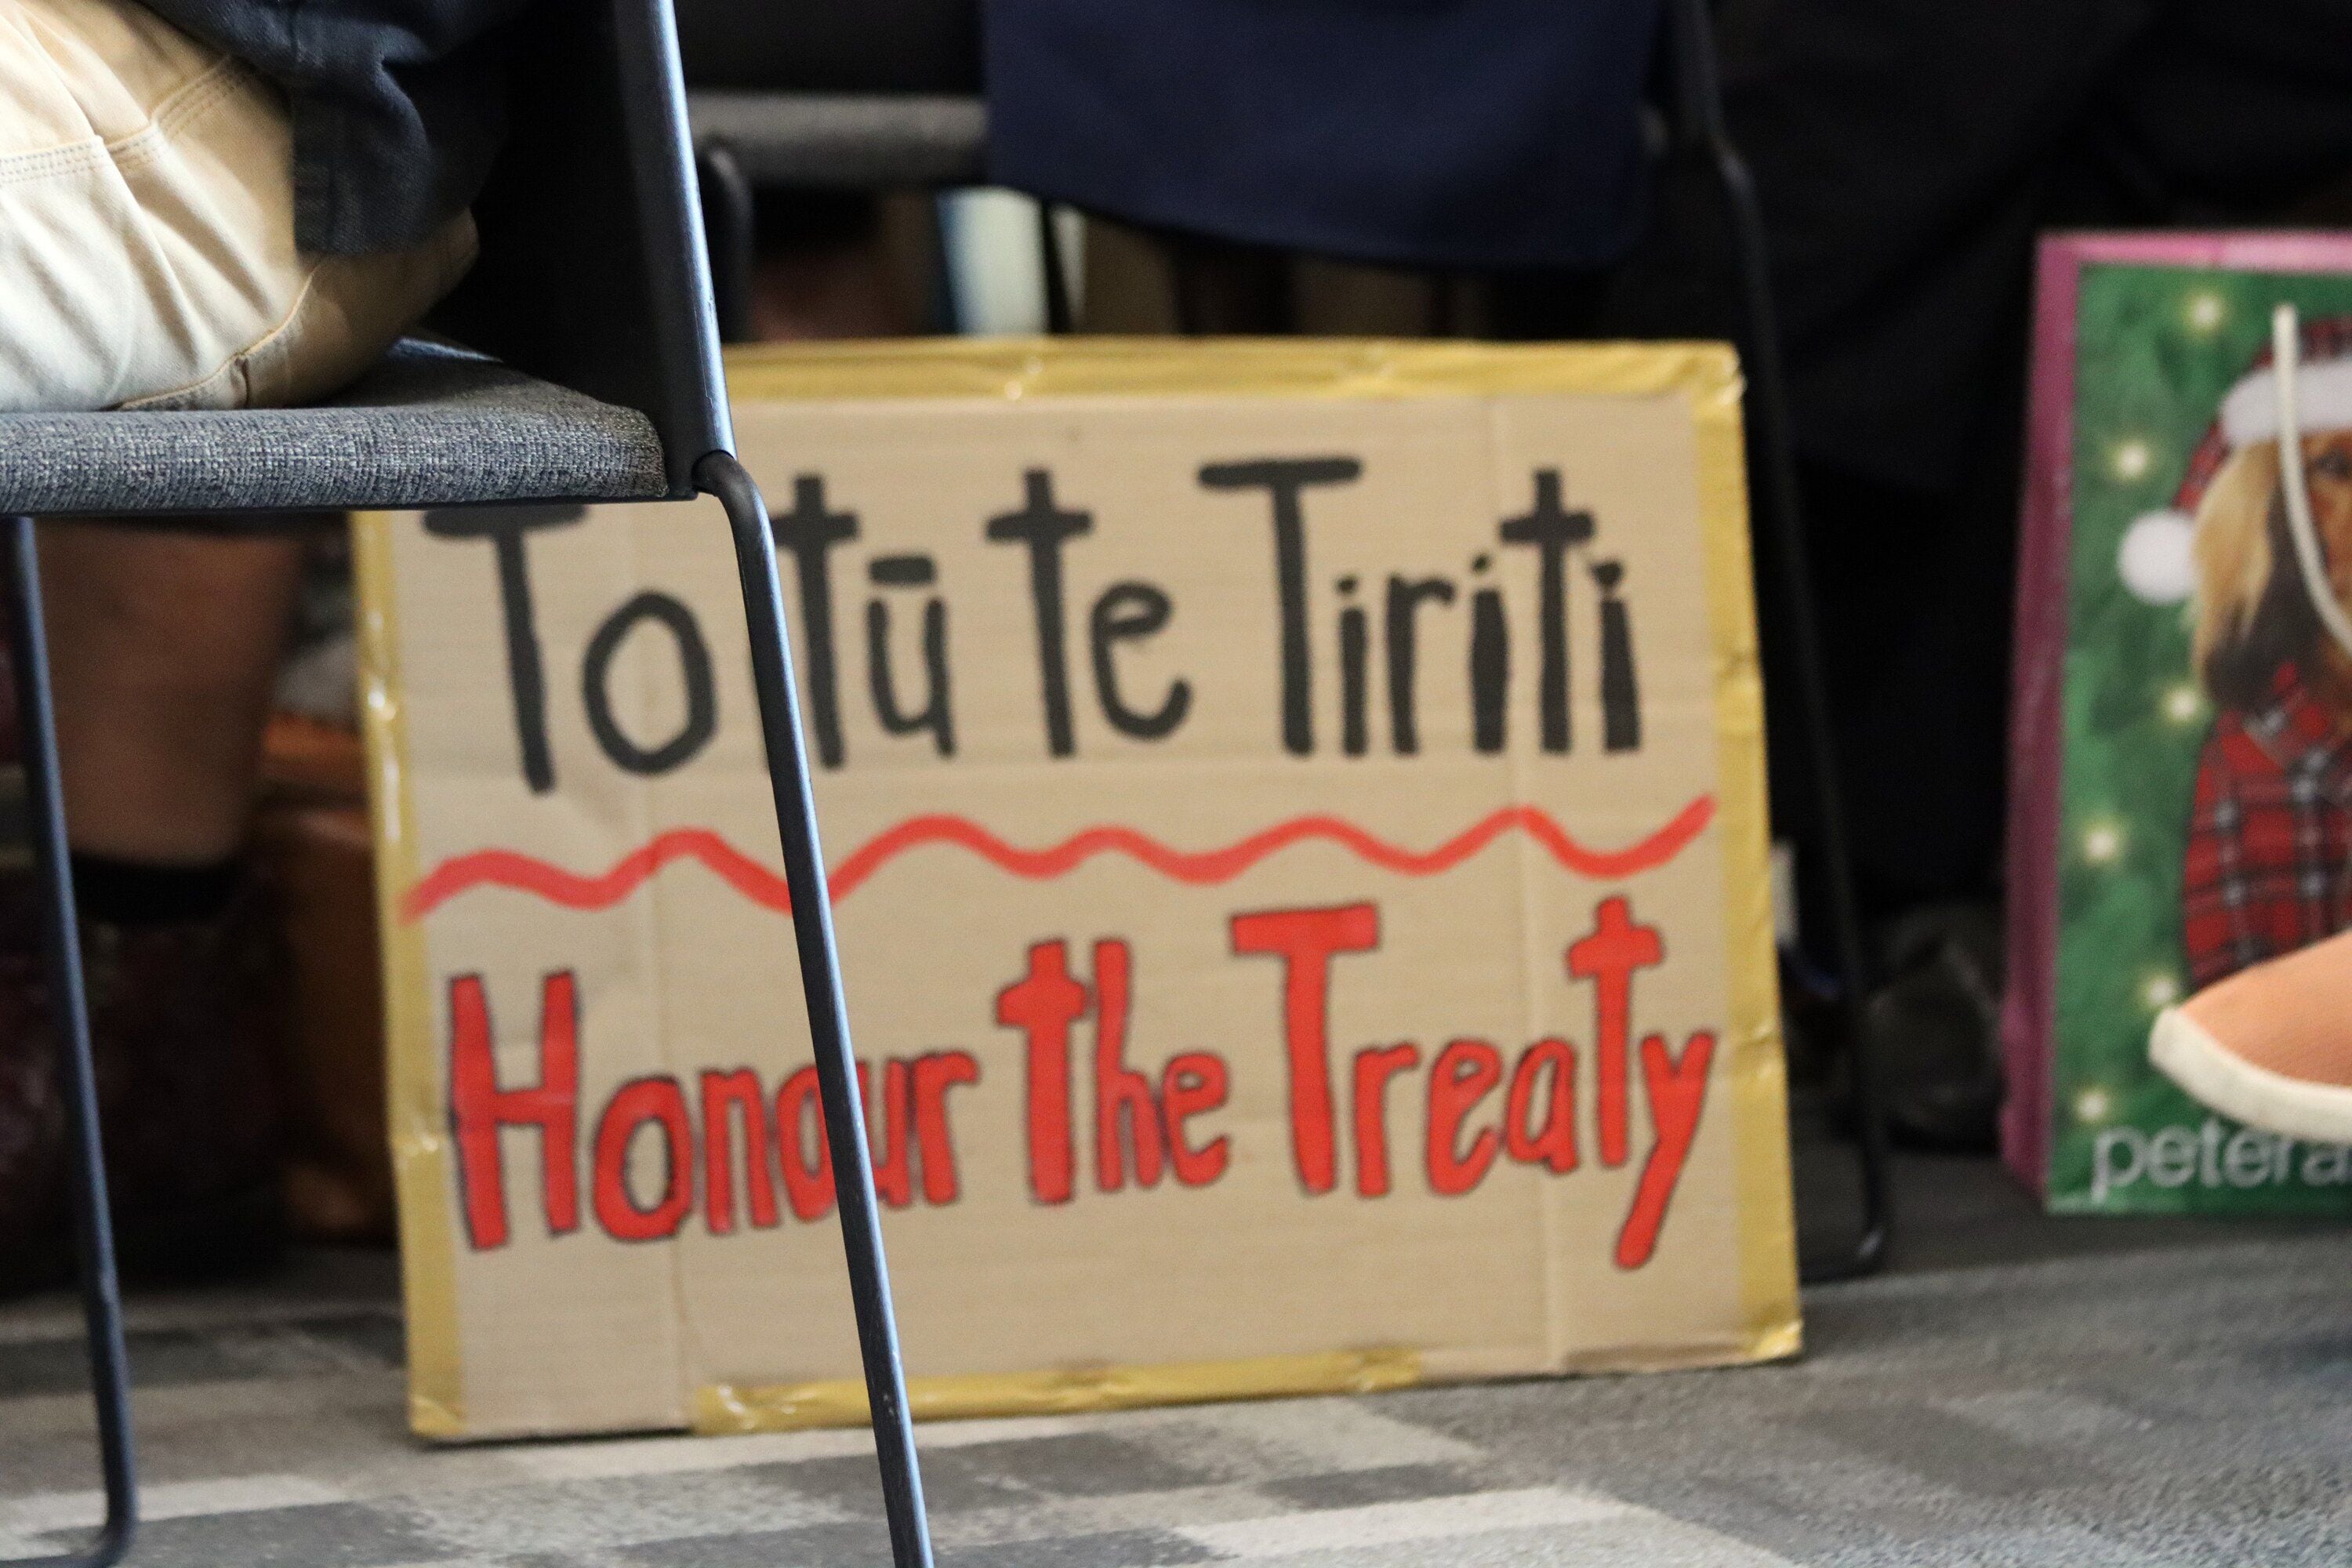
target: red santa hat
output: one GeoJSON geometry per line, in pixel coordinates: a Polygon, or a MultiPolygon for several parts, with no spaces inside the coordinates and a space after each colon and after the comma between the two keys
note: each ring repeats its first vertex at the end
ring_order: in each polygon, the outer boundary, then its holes
{"type": "MultiPolygon", "coordinates": [[[[2171,604],[2186,600],[2194,589],[2194,515],[2214,477],[2235,452],[2253,443],[2275,441],[2279,434],[2278,384],[2273,346],[2266,342],[2247,371],[2221,399],[2215,417],[2192,454],[2171,506],[2140,515],[2126,530],[2118,551],[2117,570],[2127,589],[2147,604],[2171,604]]],[[[2299,330],[2300,353],[2294,381],[2299,422],[2305,432],[2352,428],[2352,315],[2304,320],[2299,330]]]]}

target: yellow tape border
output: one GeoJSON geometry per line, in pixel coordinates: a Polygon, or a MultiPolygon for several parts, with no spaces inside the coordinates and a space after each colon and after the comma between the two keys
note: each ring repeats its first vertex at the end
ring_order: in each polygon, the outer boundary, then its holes
{"type": "Polygon", "coordinates": [[[1795,1356],[1801,1349],[1793,1194],[1772,899],[1763,695],[1756,626],[1741,406],[1743,382],[1730,350],[1723,348],[1718,360],[1687,384],[1698,449],[1697,477],[1715,646],[1718,761],[1717,818],[1725,885],[1728,1070],[1721,1084],[1731,1092],[1737,1137],[1734,1196],[1738,1204],[1743,1304],[1759,1360],[1795,1356]]]}
{"type": "MultiPolygon", "coordinates": [[[[910,1379],[908,1385],[909,1410],[917,1420],[1069,1414],[1182,1404],[1325,1394],[1360,1394],[1410,1387],[1423,1381],[1420,1353],[1405,1348],[1140,1366],[1116,1366],[910,1379]]],[[[696,1391],[691,1428],[698,1434],[733,1434],[863,1425],[869,1419],[866,1386],[857,1380],[825,1380],[793,1384],[704,1386],[696,1391]]]]}
{"type": "Polygon", "coordinates": [[[400,917],[397,900],[419,875],[400,669],[392,538],[394,513],[354,513],[351,526],[359,617],[362,716],[370,771],[369,798],[377,852],[376,899],[385,979],[388,1111],[397,1195],[406,1329],[410,1425],[421,1437],[455,1438],[469,1436],[464,1411],[462,1355],[457,1310],[457,1243],[453,1212],[455,1183],[448,1126],[436,1069],[434,997],[423,927],[400,917]]]}

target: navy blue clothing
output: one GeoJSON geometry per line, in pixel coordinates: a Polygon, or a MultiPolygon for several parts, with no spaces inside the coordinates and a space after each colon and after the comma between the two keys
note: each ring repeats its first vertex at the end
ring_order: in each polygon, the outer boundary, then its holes
{"type": "Polygon", "coordinates": [[[1647,183],[1638,112],[1659,28],[1659,0],[985,0],[983,42],[992,176],[1001,183],[1120,218],[1228,239],[1398,265],[1484,268],[1600,265],[1622,255],[1640,229],[1647,183]]]}
{"type": "Polygon", "coordinates": [[[981,79],[978,0],[674,0],[684,75],[688,87],[788,92],[874,94],[899,92],[968,96],[978,92],[981,79]]]}
{"type": "Polygon", "coordinates": [[[294,142],[297,242],[307,250],[346,254],[398,249],[420,242],[478,195],[503,136],[503,66],[493,32],[522,9],[528,0],[144,0],[165,19],[247,62],[285,89],[290,101],[294,142]]]}

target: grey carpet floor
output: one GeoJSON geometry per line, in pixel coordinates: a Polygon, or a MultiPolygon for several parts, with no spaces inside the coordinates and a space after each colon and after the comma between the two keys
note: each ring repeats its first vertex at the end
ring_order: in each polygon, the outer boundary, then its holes
{"type": "MultiPolygon", "coordinates": [[[[1936,1181],[1947,1228],[1923,1231],[1909,1271],[1808,1293],[1808,1356],[1793,1365],[1724,1372],[1516,1384],[1033,1421],[941,1424],[924,1436],[944,1568],[1118,1568],[1233,1561],[1297,1568],[1521,1564],[1585,1568],[2258,1565],[2275,1568],[2352,1563],[2352,1234],[2042,1223],[2012,1197],[1952,1199],[1983,1173],[1956,1164],[1936,1181]]],[[[134,1564],[310,1568],[821,1568],[886,1562],[869,1445],[845,1432],[710,1439],[665,1437],[428,1450],[403,1436],[396,1317],[378,1260],[321,1258],[263,1290],[141,1300],[132,1350],[150,1515],[134,1564]]],[[[97,1513],[68,1304],[48,1300],[0,1310],[0,1559],[59,1550],[97,1513]]]]}

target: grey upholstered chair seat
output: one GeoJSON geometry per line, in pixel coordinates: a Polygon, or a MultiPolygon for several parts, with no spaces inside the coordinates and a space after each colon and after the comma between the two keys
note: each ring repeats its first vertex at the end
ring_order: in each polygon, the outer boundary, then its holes
{"type": "Polygon", "coordinates": [[[724,142],[754,184],[866,190],[898,186],[948,186],[980,183],[984,173],[987,130],[985,105],[980,98],[917,94],[826,94],[713,89],[691,91],[688,99],[691,129],[697,143],[724,142]]]}
{"type": "Polygon", "coordinates": [[[660,497],[667,489],[661,442],[644,414],[588,397],[464,351],[411,339],[342,394],[321,405],[279,410],[0,415],[0,515],[412,507],[530,500],[615,500],[660,497]]]}

